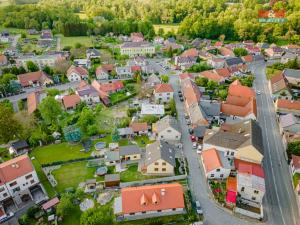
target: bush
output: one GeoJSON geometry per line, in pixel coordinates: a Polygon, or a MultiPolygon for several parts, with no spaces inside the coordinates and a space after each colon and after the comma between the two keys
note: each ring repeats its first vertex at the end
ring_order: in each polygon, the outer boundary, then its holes
{"type": "Polygon", "coordinates": [[[34,218],[35,214],[40,210],[37,206],[33,206],[31,207],[27,210],[27,214],[25,214],[29,217],[27,218],[34,218]]]}

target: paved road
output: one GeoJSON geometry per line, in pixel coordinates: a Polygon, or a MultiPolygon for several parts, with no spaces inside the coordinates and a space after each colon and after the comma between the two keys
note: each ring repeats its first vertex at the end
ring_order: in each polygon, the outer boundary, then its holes
{"type": "Polygon", "coordinates": [[[261,63],[251,67],[256,78],[254,85],[256,89],[261,91],[261,95],[257,95],[258,120],[262,128],[264,144],[264,160],[263,164],[266,176],[266,195],[267,207],[264,208],[268,215],[268,224],[285,225],[293,225],[300,224],[299,213],[295,198],[293,191],[291,179],[287,163],[284,156],[284,150],[276,120],[275,110],[268,87],[268,82],[265,75],[265,63],[261,63]]]}
{"type": "MultiPolygon", "coordinates": [[[[218,206],[215,202],[211,197],[204,174],[204,172],[198,158],[198,154],[196,152],[192,147],[192,143],[189,137],[188,128],[185,122],[184,115],[184,105],[179,99],[177,94],[175,94],[176,108],[177,106],[179,124],[180,124],[182,130],[182,134],[183,150],[188,162],[189,170],[189,175],[188,180],[190,185],[191,191],[195,199],[200,201],[202,205],[204,213],[205,220],[205,224],[214,225],[247,225],[262,224],[260,223],[252,222],[233,216],[232,213],[218,206]]],[[[176,93],[180,89],[178,81],[178,76],[170,76],[170,81],[176,93]]]]}

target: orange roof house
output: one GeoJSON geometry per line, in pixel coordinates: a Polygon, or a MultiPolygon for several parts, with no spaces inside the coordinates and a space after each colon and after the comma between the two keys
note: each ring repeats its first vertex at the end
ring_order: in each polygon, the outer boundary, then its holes
{"type": "Polygon", "coordinates": [[[231,76],[231,72],[230,71],[228,68],[218,68],[220,69],[215,69],[212,71],[222,77],[227,78],[231,76]]]}
{"type": "Polygon", "coordinates": [[[62,100],[64,107],[66,110],[73,109],[80,103],[80,98],[79,96],[74,94],[75,95],[67,95],[62,98],[62,100]]]}
{"type": "MultiPolygon", "coordinates": [[[[170,183],[172,184],[149,185],[136,187],[132,187],[122,188],[121,192],[120,203],[121,209],[119,213],[128,218],[133,216],[137,213],[143,213],[144,218],[148,217],[148,215],[152,217],[156,214],[159,216],[165,211],[176,211],[176,215],[180,211],[184,213],[185,204],[184,203],[184,194],[182,186],[178,183],[170,183]]],[[[115,201],[115,205],[118,200],[117,198],[115,201]]]]}
{"type": "Polygon", "coordinates": [[[291,113],[295,115],[300,116],[300,101],[296,100],[278,99],[277,100],[275,104],[276,110],[277,112],[286,114],[291,113]]]}
{"type": "Polygon", "coordinates": [[[293,174],[298,173],[300,173],[300,156],[297,156],[293,154],[292,157],[291,163],[290,163],[292,171],[293,174]]]}
{"type": "Polygon", "coordinates": [[[18,75],[18,79],[22,87],[35,86],[43,86],[48,84],[52,84],[53,82],[53,80],[49,78],[49,77],[45,72],[41,71],[35,71],[37,72],[32,72],[18,75]]]}
{"type": "Polygon", "coordinates": [[[139,133],[148,132],[148,126],[146,122],[132,122],[130,125],[130,126],[132,129],[134,133],[139,133]]]}
{"type": "Polygon", "coordinates": [[[206,177],[209,179],[223,179],[228,177],[230,173],[231,169],[227,159],[224,158],[224,153],[220,151],[219,152],[216,148],[212,148],[210,149],[204,150],[201,155],[204,169],[205,171],[206,177]]]}
{"type": "Polygon", "coordinates": [[[173,87],[172,88],[171,84],[168,84],[165,83],[161,84],[157,84],[155,87],[154,92],[157,93],[163,93],[170,92],[174,92],[173,87]]]}
{"type": "Polygon", "coordinates": [[[186,50],[180,55],[183,57],[196,57],[194,58],[198,57],[199,53],[197,49],[193,48],[186,50]]]}
{"type": "Polygon", "coordinates": [[[200,100],[201,94],[200,90],[199,89],[195,83],[191,80],[190,79],[186,79],[181,82],[181,87],[183,94],[185,98],[185,101],[186,107],[190,107],[193,104],[198,104],[200,100]]]}
{"type": "Polygon", "coordinates": [[[230,84],[228,91],[228,95],[226,101],[221,104],[221,112],[226,115],[239,117],[244,119],[253,118],[251,119],[256,119],[257,114],[256,101],[256,96],[254,90],[251,88],[246,86],[242,86],[240,82],[237,80],[230,84]]]}
{"type": "Polygon", "coordinates": [[[33,92],[27,95],[27,110],[29,115],[36,111],[38,107],[38,105],[41,101],[46,95],[46,94],[36,91],[37,92],[33,92]]]}
{"type": "Polygon", "coordinates": [[[209,80],[211,80],[217,82],[219,84],[224,82],[225,80],[225,78],[224,77],[219,75],[220,74],[215,73],[211,70],[207,70],[209,71],[204,71],[199,74],[199,76],[205,77],[209,80]]]}

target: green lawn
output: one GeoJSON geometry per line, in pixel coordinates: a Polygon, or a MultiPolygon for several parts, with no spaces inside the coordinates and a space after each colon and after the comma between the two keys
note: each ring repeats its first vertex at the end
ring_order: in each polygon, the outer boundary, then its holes
{"type": "Polygon", "coordinates": [[[88,36],[84,36],[68,37],[64,37],[63,35],[59,35],[61,38],[61,46],[63,49],[66,45],[67,46],[75,47],[75,44],[78,43],[79,43],[87,47],[92,47],[92,37],[88,36]]]}
{"type": "MultiPolygon", "coordinates": [[[[62,192],[67,188],[72,187],[76,189],[77,188],[79,183],[84,181],[88,179],[92,179],[95,178],[94,175],[96,169],[95,167],[89,168],[86,167],[87,161],[82,161],[84,162],[79,162],[62,165],[59,169],[53,171],[52,173],[58,183],[58,185],[54,188],[56,188],[58,192],[62,192]]],[[[103,177],[97,177],[97,180],[103,180],[103,177]]]]}
{"type": "Polygon", "coordinates": [[[59,225],[79,225],[80,223],[80,217],[82,213],[79,207],[80,206],[76,206],[74,210],[68,216],[64,217],[63,221],[59,222],[59,225]]]}
{"type": "Polygon", "coordinates": [[[192,223],[187,220],[187,215],[183,214],[181,215],[177,215],[167,216],[155,218],[150,218],[138,220],[131,221],[119,222],[120,225],[142,225],[160,224],[164,224],[181,225],[188,225],[192,223]]]}
{"type": "Polygon", "coordinates": [[[148,144],[155,142],[148,139],[150,138],[146,135],[142,135],[140,136],[136,136],[134,137],[134,141],[138,143],[136,144],[140,147],[144,147],[148,144]]]}
{"type": "Polygon", "coordinates": [[[267,67],[266,71],[266,75],[268,80],[272,78],[272,77],[280,72],[280,70],[278,70],[271,68],[267,67]]]}
{"type": "Polygon", "coordinates": [[[144,175],[140,172],[138,170],[138,165],[136,164],[130,164],[132,165],[128,165],[128,169],[127,170],[120,173],[120,176],[121,182],[126,182],[137,181],[149,179],[156,178],[155,176],[148,176],[144,175]]]}
{"type": "Polygon", "coordinates": [[[6,148],[0,148],[0,156],[3,161],[6,161],[11,159],[12,158],[10,154],[9,153],[8,149],[6,148]]]}
{"type": "Polygon", "coordinates": [[[159,29],[162,28],[164,31],[164,33],[173,32],[175,32],[175,34],[177,33],[179,26],[179,24],[157,24],[153,25],[154,27],[155,33],[157,34],[159,29]]]}
{"type": "Polygon", "coordinates": [[[91,152],[80,152],[81,148],[82,150],[83,148],[81,144],[72,145],[68,143],[64,142],[65,143],[57,144],[53,144],[46,146],[38,147],[32,151],[31,155],[36,157],[37,160],[42,164],[51,163],[57,161],[65,161],[73,159],[89,157],[91,154],[91,152]]]}
{"type": "Polygon", "coordinates": [[[296,187],[298,183],[298,180],[300,180],[300,174],[298,173],[296,173],[293,177],[293,181],[294,187],[296,187]]]}
{"type": "Polygon", "coordinates": [[[111,103],[114,104],[118,102],[127,97],[125,92],[115,92],[117,93],[110,94],[109,98],[110,98],[111,103]]]}

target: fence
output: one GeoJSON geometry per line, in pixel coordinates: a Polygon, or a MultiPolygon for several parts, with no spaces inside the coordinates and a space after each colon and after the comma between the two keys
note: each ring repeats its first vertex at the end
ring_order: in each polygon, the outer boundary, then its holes
{"type": "Polygon", "coordinates": [[[124,182],[120,184],[120,186],[121,188],[135,186],[143,186],[143,185],[159,183],[168,182],[174,181],[183,180],[187,178],[187,175],[177,175],[179,176],[164,177],[162,178],[150,179],[142,181],[124,182]]]}

